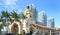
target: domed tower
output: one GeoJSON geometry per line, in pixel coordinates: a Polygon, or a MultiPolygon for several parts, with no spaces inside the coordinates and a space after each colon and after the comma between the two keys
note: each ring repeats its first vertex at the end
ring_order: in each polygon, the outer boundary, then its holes
{"type": "Polygon", "coordinates": [[[29,10],[29,6],[27,6],[26,11],[25,9],[24,16],[27,18],[25,20],[28,22],[24,25],[26,25],[26,31],[29,32],[30,32],[30,26],[31,24],[35,24],[35,21],[33,16],[34,16],[30,9],[29,10]]]}
{"type": "Polygon", "coordinates": [[[29,8],[29,6],[27,6],[27,10],[26,8],[24,15],[28,18],[32,18],[33,16],[33,12],[32,14],[29,8]]]}
{"type": "Polygon", "coordinates": [[[26,8],[24,15],[28,18],[26,18],[29,22],[29,24],[34,23],[35,23],[34,16],[34,15],[31,11],[29,7],[30,6],[27,6],[27,10],[26,8]]]}

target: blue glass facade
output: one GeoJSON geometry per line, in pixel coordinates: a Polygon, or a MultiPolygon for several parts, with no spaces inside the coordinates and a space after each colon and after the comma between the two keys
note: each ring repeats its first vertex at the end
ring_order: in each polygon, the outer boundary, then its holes
{"type": "Polygon", "coordinates": [[[38,12],[36,9],[37,8],[33,5],[29,5],[30,9],[33,14],[35,22],[37,22],[38,12]]]}
{"type": "Polygon", "coordinates": [[[45,12],[43,11],[41,12],[40,13],[40,22],[42,22],[44,26],[47,26],[47,17],[45,12]]]}
{"type": "Polygon", "coordinates": [[[48,21],[47,26],[51,28],[54,28],[55,25],[54,18],[52,18],[48,19],[48,21]]]}

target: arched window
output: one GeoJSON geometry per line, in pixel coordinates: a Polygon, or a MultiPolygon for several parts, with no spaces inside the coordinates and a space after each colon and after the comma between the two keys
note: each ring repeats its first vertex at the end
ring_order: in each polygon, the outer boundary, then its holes
{"type": "Polygon", "coordinates": [[[25,34],[25,31],[23,29],[23,34],[25,34]]]}

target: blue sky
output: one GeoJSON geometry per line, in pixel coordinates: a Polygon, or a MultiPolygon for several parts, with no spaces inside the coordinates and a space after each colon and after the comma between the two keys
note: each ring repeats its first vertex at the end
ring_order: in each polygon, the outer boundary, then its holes
{"type": "Polygon", "coordinates": [[[0,0],[0,13],[1,15],[1,11],[4,10],[8,10],[10,13],[13,9],[17,11],[17,13],[21,13],[22,12],[26,9],[26,5],[33,4],[35,5],[38,11],[39,12],[43,10],[45,10],[47,14],[48,19],[49,18],[54,17],[55,19],[55,27],[60,27],[60,18],[59,20],[60,16],[60,0],[0,0]]]}

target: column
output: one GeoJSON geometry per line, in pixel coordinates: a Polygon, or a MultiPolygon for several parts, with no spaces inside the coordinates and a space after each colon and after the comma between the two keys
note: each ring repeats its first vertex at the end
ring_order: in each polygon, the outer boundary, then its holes
{"type": "Polygon", "coordinates": [[[18,26],[18,34],[21,34],[20,30],[20,26],[18,26]]]}
{"type": "Polygon", "coordinates": [[[50,31],[50,35],[51,35],[51,29],[50,31]]]}

